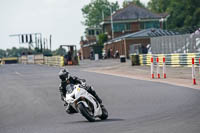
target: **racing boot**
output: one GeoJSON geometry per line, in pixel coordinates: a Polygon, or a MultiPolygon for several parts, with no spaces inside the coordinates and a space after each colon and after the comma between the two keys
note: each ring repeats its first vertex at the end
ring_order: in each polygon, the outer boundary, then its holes
{"type": "Polygon", "coordinates": [[[103,112],[105,112],[106,111],[107,113],[105,106],[102,104],[102,101],[97,94],[93,96],[96,98],[100,105],[103,112]]]}
{"type": "Polygon", "coordinates": [[[67,106],[65,110],[67,112],[65,113],[72,114],[77,113],[76,110],[72,109],[74,108],[70,106],[67,106]]]}
{"type": "Polygon", "coordinates": [[[100,98],[92,88],[91,86],[86,86],[86,88],[85,88],[88,92],[94,96],[99,103],[102,109],[102,110],[106,110],[103,104],[102,105],[102,100],[100,98]]]}
{"type": "Polygon", "coordinates": [[[87,86],[86,89],[89,93],[93,95],[100,104],[101,105],[102,104],[102,100],[100,98],[92,88],[91,86],[87,86]]]}

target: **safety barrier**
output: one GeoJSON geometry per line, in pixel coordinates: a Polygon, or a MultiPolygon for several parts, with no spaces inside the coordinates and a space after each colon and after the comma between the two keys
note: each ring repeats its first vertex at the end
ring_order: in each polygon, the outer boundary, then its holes
{"type": "Polygon", "coordinates": [[[18,58],[16,57],[7,57],[0,59],[0,63],[3,64],[9,64],[18,63],[18,58]]]}
{"type": "MultiPolygon", "coordinates": [[[[166,78],[166,65],[168,65],[174,67],[181,66],[192,67],[192,79],[193,85],[196,85],[196,70],[194,69],[198,68],[200,71],[200,53],[189,53],[185,54],[149,54],[139,55],[139,60],[139,64],[142,65],[151,65],[151,77],[152,79],[155,78],[155,73],[158,73],[157,74],[157,78],[160,78],[160,66],[162,66],[163,70],[163,78],[166,78]],[[156,72],[155,71],[156,69],[156,72]]],[[[130,55],[132,63],[133,66],[135,60],[134,58],[138,55],[137,55],[131,54],[133,55],[130,55]]]]}
{"type": "Polygon", "coordinates": [[[51,56],[35,55],[28,55],[26,56],[21,56],[21,58],[19,58],[19,63],[26,64],[45,64],[51,66],[64,66],[64,57],[62,56],[51,56]]]}
{"type": "Polygon", "coordinates": [[[44,64],[44,57],[41,53],[40,55],[34,55],[34,63],[37,64],[44,64]]]}
{"type": "Polygon", "coordinates": [[[27,56],[21,56],[19,59],[19,63],[26,64],[28,64],[28,60],[27,56]]]}
{"type": "Polygon", "coordinates": [[[52,66],[64,66],[64,57],[60,56],[54,56],[50,57],[44,57],[44,64],[46,64],[52,66]]]}
{"type": "MultiPolygon", "coordinates": [[[[173,67],[178,67],[183,66],[192,67],[192,58],[195,58],[194,63],[197,67],[198,63],[199,65],[198,60],[200,56],[200,53],[187,53],[185,54],[182,53],[178,54],[140,54],[139,57],[139,65],[151,65],[151,58],[152,56],[154,60],[154,64],[156,64],[156,59],[158,56],[159,60],[163,60],[163,57],[165,57],[165,65],[169,65],[173,67]]],[[[132,64],[136,64],[134,63],[135,59],[134,61],[135,56],[139,56],[138,55],[132,54],[130,56],[132,63],[132,64]]],[[[164,65],[163,64],[163,62],[160,62],[160,66],[164,65]]]]}

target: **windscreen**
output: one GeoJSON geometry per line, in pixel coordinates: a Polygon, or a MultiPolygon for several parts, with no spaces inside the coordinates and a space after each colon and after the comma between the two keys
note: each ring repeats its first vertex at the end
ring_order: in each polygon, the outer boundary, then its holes
{"type": "Polygon", "coordinates": [[[72,93],[74,89],[74,85],[72,84],[68,84],[66,87],[66,93],[68,94],[72,93]]]}

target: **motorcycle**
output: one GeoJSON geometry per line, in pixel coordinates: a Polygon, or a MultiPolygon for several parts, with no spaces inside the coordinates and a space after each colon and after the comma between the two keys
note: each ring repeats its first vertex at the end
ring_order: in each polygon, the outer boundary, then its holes
{"type": "Polygon", "coordinates": [[[84,89],[84,85],[82,84],[72,85],[74,84],[68,84],[66,88],[67,92],[66,93],[66,97],[64,100],[66,103],[67,107],[66,108],[66,112],[67,110],[69,114],[72,113],[79,113],[83,115],[89,122],[93,122],[98,118],[100,118],[102,120],[103,120],[107,119],[108,115],[108,113],[106,109],[101,107],[97,100],[89,93],[84,89]]]}

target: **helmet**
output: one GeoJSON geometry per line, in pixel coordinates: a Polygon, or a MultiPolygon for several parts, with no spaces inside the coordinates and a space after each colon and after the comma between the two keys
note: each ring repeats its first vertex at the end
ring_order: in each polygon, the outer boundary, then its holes
{"type": "Polygon", "coordinates": [[[63,80],[69,79],[70,75],[67,69],[63,69],[62,70],[61,69],[59,73],[59,77],[62,81],[63,80]]]}

